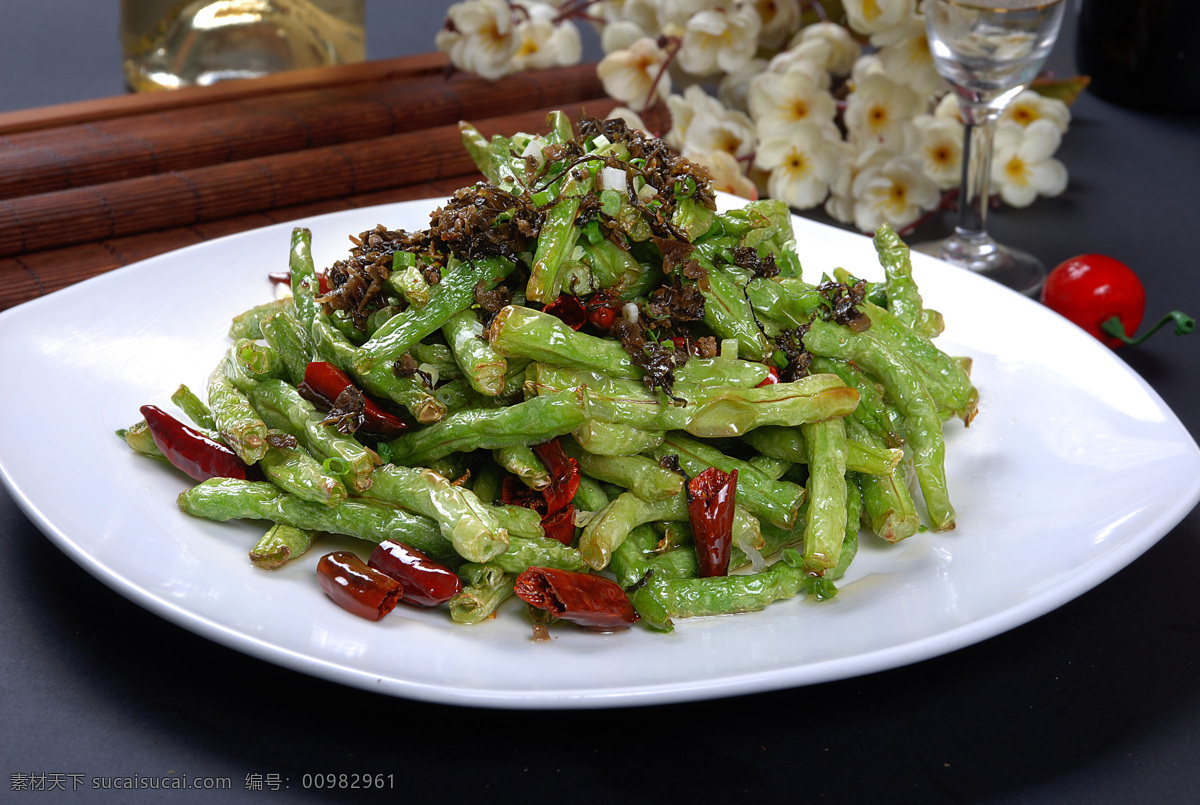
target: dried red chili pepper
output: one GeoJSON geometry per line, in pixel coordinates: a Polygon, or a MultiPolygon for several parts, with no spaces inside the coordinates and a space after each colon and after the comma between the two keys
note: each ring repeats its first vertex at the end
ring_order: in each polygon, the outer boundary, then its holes
{"type": "Polygon", "coordinates": [[[542,517],[542,525],[545,536],[558,541],[565,545],[570,546],[575,536],[575,508],[573,504],[568,503],[565,507],[554,513],[542,517]]]}
{"type": "MultiPolygon", "coordinates": [[[[356,387],[352,380],[342,371],[328,362],[314,361],[307,365],[301,391],[312,401],[318,401],[326,408],[332,408],[339,395],[350,387],[356,387]]],[[[363,421],[360,429],[368,433],[385,438],[392,438],[408,430],[408,426],[404,421],[379,407],[380,406],[364,395],[363,421]]]]}
{"type": "Polygon", "coordinates": [[[515,594],[530,605],[549,612],[558,618],[570,621],[589,629],[608,631],[627,627],[638,620],[638,616],[623,589],[615,582],[605,577],[572,571],[541,567],[530,567],[517,577],[514,587],[515,594]]]}
{"type": "MultiPolygon", "coordinates": [[[[269,272],[268,277],[273,284],[285,284],[291,286],[292,275],[290,271],[269,272]]],[[[318,280],[319,290],[319,294],[327,294],[329,290],[328,280],[325,274],[319,272],[316,276],[318,280]]]]}
{"type": "Polygon", "coordinates": [[[687,482],[687,507],[694,538],[699,576],[703,577],[727,575],[731,555],[733,512],[736,493],[737,473],[736,469],[727,474],[716,468],[710,467],[687,482]]]}
{"type": "Polygon", "coordinates": [[[575,330],[579,330],[588,319],[587,312],[577,297],[566,294],[561,294],[552,302],[543,308],[543,312],[550,314],[558,318],[565,324],[575,330]]]}
{"type": "Polygon", "coordinates": [[[228,447],[213,440],[203,433],[181,422],[155,406],[145,405],[139,408],[155,444],[171,464],[197,481],[202,481],[216,477],[244,479],[248,477],[248,466],[228,447]]]}
{"type": "Polygon", "coordinates": [[[402,603],[423,607],[439,606],[461,591],[461,582],[458,576],[448,568],[435,562],[423,553],[402,543],[391,540],[384,540],[375,548],[368,561],[368,566],[381,572],[400,583],[403,589],[402,603]]]}
{"type": "Polygon", "coordinates": [[[501,500],[503,504],[533,509],[544,517],[548,512],[546,499],[542,491],[532,489],[518,478],[512,474],[504,476],[501,485],[501,500]]]}
{"type": "Polygon", "coordinates": [[[620,303],[613,295],[606,291],[600,291],[593,294],[584,301],[584,305],[587,311],[587,319],[590,324],[600,330],[605,331],[611,327],[618,314],[620,303]]]}
{"type": "Polygon", "coordinates": [[[564,508],[573,498],[579,486],[581,475],[578,462],[565,454],[557,437],[548,442],[532,446],[532,450],[546,468],[551,478],[551,485],[542,491],[546,501],[546,514],[552,514],[564,508]]]}
{"type": "Polygon", "coordinates": [[[364,564],[358,556],[348,551],[337,551],[322,556],[317,565],[318,583],[326,595],[345,610],[368,620],[377,621],[393,610],[404,594],[401,583],[379,571],[364,564]]]}

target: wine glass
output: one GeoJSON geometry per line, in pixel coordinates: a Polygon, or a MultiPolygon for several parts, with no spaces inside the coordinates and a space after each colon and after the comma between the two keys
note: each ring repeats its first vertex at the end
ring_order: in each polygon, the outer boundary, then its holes
{"type": "Polygon", "coordinates": [[[1032,81],[1051,50],[1062,20],[1066,0],[926,0],[924,10],[929,46],[937,70],[953,86],[965,127],[962,181],[959,202],[959,218],[954,234],[930,250],[949,263],[968,269],[1025,294],[1035,296],[1046,278],[1046,268],[1034,255],[998,244],[986,231],[994,125],[1006,105],[1032,81]]]}

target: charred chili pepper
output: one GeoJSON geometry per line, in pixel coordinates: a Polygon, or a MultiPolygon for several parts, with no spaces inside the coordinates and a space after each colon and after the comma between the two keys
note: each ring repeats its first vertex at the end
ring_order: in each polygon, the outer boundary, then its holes
{"type": "Polygon", "coordinates": [[[155,444],[171,464],[197,481],[203,481],[217,476],[244,480],[248,478],[248,467],[231,449],[183,423],[153,405],[144,405],[140,409],[155,444]]]}
{"type": "Polygon", "coordinates": [[[575,533],[575,505],[568,503],[565,507],[554,513],[542,517],[542,525],[545,536],[568,546],[574,541],[575,533]]]}
{"type": "Polygon", "coordinates": [[[554,301],[544,307],[543,311],[558,318],[565,324],[575,330],[579,330],[588,320],[588,315],[583,305],[577,297],[565,293],[559,295],[554,301]]]}
{"type": "MultiPolygon", "coordinates": [[[[339,396],[349,388],[357,389],[352,380],[344,372],[328,362],[314,361],[308,364],[305,370],[304,381],[300,390],[310,401],[319,402],[327,409],[333,408],[339,396]]],[[[368,433],[385,438],[393,438],[408,430],[408,426],[404,421],[379,407],[376,403],[364,395],[363,418],[361,429],[368,433]]]]}
{"type": "Polygon", "coordinates": [[[731,556],[733,513],[737,480],[737,469],[727,474],[719,469],[710,467],[686,483],[688,513],[694,536],[699,577],[722,576],[727,575],[731,556]]]}
{"type": "Polygon", "coordinates": [[[403,595],[403,588],[400,582],[381,572],[364,564],[358,556],[348,551],[336,551],[322,556],[317,565],[318,583],[327,596],[344,609],[367,620],[378,621],[393,610],[403,595]]]}
{"type": "Polygon", "coordinates": [[[375,569],[400,583],[403,589],[402,602],[421,607],[434,607],[446,602],[460,591],[462,586],[459,577],[448,568],[435,562],[423,553],[405,544],[391,540],[384,540],[375,548],[368,561],[368,567],[375,569]]]}
{"type": "Polygon", "coordinates": [[[551,485],[542,491],[546,501],[546,514],[553,514],[568,505],[577,491],[582,476],[577,460],[566,455],[561,446],[560,441],[556,438],[548,442],[532,446],[532,450],[545,466],[551,478],[551,485]]]}
{"type": "Polygon", "coordinates": [[[556,617],[593,630],[608,631],[627,627],[638,620],[638,616],[623,589],[615,582],[605,577],[572,571],[541,567],[530,567],[517,577],[514,587],[515,594],[530,605],[547,611],[556,617]]]}

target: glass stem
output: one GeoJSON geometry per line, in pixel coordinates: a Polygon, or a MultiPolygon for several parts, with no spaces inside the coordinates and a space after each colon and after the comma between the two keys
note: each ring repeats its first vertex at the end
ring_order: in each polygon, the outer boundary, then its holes
{"type": "Polygon", "coordinates": [[[986,222],[990,191],[990,183],[995,113],[987,114],[990,110],[974,108],[964,105],[963,112],[966,119],[962,160],[962,196],[959,201],[959,219],[956,230],[958,237],[969,240],[979,240],[987,237],[986,222]]]}

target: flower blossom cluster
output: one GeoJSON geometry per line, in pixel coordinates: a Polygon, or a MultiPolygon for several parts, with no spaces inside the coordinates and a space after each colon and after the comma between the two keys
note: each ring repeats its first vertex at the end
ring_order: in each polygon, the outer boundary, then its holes
{"type": "MultiPolygon", "coordinates": [[[[558,0],[466,0],[453,6],[436,42],[458,68],[491,78],[525,68],[569,63],[580,58],[579,33],[570,19],[586,19],[598,29],[605,55],[597,70],[606,93],[624,106],[616,112],[636,126],[643,125],[637,113],[665,100],[672,119],[664,138],[685,155],[710,167],[718,188],[750,199],[764,193],[802,211],[822,207],[834,219],[869,233],[885,222],[901,231],[935,208],[961,181],[964,130],[953,93],[934,68],[919,0],[558,0]],[[826,7],[840,7],[842,24],[824,18],[826,7]]],[[[1027,89],[1005,109],[994,136],[991,187],[1006,204],[1024,208],[1038,197],[1059,195],[1067,185],[1067,169],[1053,156],[1071,119],[1066,103],[1027,89]]]]}

